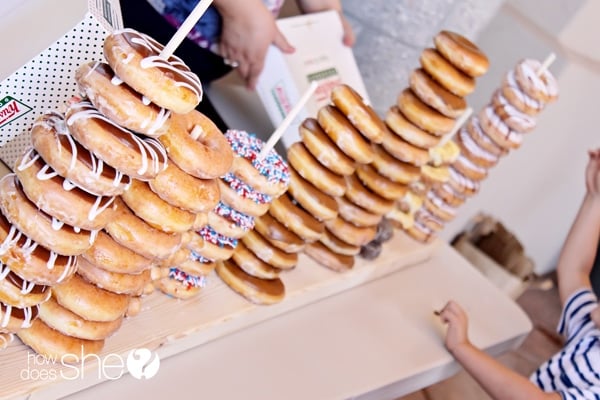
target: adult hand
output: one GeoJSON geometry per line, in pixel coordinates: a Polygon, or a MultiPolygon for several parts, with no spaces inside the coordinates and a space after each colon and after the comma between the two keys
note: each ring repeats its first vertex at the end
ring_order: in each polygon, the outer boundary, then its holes
{"type": "Polygon", "coordinates": [[[440,317],[444,323],[448,325],[445,341],[445,346],[452,354],[459,348],[464,345],[470,345],[470,342],[468,338],[468,319],[466,314],[460,305],[453,301],[449,301],[440,312],[440,317]]]}
{"type": "Polygon", "coordinates": [[[219,0],[214,2],[222,17],[223,23],[219,50],[222,57],[237,64],[237,71],[245,81],[248,88],[254,89],[259,76],[262,71],[268,47],[272,44],[279,48],[283,53],[290,53],[294,51],[294,47],[290,45],[282,33],[278,29],[272,14],[265,6],[261,0],[219,0]]]}

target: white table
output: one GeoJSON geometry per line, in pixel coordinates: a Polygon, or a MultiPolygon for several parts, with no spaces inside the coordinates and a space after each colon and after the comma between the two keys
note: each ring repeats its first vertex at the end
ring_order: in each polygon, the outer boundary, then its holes
{"type": "Polygon", "coordinates": [[[250,327],[162,361],[158,374],[150,380],[139,381],[128,375],[116,381],[101,384],[70,396],[69,400],[116,399],[167,399],[175,393],[184,398],[231,399],[340,399],[344,398],[391,399],[414,391],[450,376],[460,368],[443,346],[442,335],[443,327],[432,313],[451,298],[460,302],[466,309],[471,319],[470,335],[474,343],[495,356],[519,345],[532,327],[528,318],[514,302],[492,284],[450,247],[443,243],[430,261],[404,269],[375,281],[250,327]]]}

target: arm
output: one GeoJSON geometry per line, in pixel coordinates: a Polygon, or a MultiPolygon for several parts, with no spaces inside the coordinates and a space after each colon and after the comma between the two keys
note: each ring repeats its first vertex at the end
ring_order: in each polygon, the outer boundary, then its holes
{"type": "Polygon", "coordinates": [[[339,12],[344,32],[343,43],[347,46],[353,46],[355,42],[355,35],[349,22],[343,14],[340,0],[297,0],[297,3],[300,10],[303,14],[331,10],[336,10],[339,12]]]}
{"type": "Polygon", "coordinates": [[[220,44],[220,54],[224,57],[239,63],[238,71],[249,88],[253,89],[264,66],[264,62],[268,47],[272,44],[279,48],[283,53],[290,53],[295,50],[287,41],[277,27],[274,17],[261,0],[214,0],[214,5],[222,16],[223,22],[220,44]]]}
{"type": "Polygon", "coordinates": [[[481,386],[494,400],[560,400],[561,396],[557,393],[545,393],[530,381],[524,377],[511,370],[484,352],[477,348],[469,341],[467,333],[468,327],[468,318],[462,309],[457,303],[450,301],[442,310],[440,315],[443,321],[448,324],[448,329],[445,342],[447,348],[455,358],[463,367],[481,386]]]}
{"type": "Polygon", "coordinates": [[[586,193],[580,208],[568,234],[560,254],[557,269],[560,296],[563,304],[575,290],[582,288],[590,288],[591,284],[589,276],[592,269],[600,236],[600,149],[589,152],[589,160],[586,170],[586,193]]]}

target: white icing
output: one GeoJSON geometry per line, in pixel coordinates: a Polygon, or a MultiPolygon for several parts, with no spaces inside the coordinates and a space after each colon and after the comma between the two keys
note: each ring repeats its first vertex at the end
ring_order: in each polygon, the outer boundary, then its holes
{"type": "Polygon", "coordinates": [[[441,198],[436,195],[433,191],[429,191],[427,195],[428,200],[430,200],[434,205],[447,213],[451,215],[455,215],[457,211],[456,208],[452,207],[444,202],[441,198]]]}
{"type": "Polygon", "coordinates": [[[478,146],[476,142],[471,138],[464,126],[459,132],[459,137],[461,141],[470,153],[479,158],[481,158],[490,162],[496,162],[498,159],[498,157],[490,153],[484,149],[478,146]]]}
{"type": "Polygon", "coordinates": [[[122,84],[124,82],[120,78],[115,75],[111,78],[111,84],[118,86],[122,84]]]}
{"type": "Polygon", "coordinates": [[[529,131],[535,128],[536,123],[535,119],[521,112],[507,101],[507,99],[502,95],[500,91],[496,91],[495,98],[506,114],[508,118],[505,118],[504,121],[515,129],[521,128],[524,131],[529,131]]]}
{"type": "Polygon", "coordinates": [[[477,191],[479,187],[479,183],[472,180],[468,178],[461,174],[453,168],[451,167],[449,168],[451,179],[455,182],[460,186],[475,191],[477,191]]]}
{"type": "Polygon", "coordinates": [[[554,97],[558,96],[558,86],[552,74],[547,69],[542,72],[541,76],[537,73],[541,67],[541,63],[538,60],[523,60],[517,67],[522,72],[525,79],[534,86],[534,90],[538,91],[547,96],[554,97]]]}
{"type": "MultiPolygon", "coordinates": [[[[7,327],[11,317],[12,311],[12,306],[8,305],[5,305],[4,314],[2,320],[1,322],[0,320],[0,327],[4,328],[7,327]]],[[[2,308],[0,303],[0,305],[0,312],[2,308]]]]}
{"type": "Polygon", "coordinates": [[[506,125],[494,111],[492,107],[489,106],[485,108],[485,116],[489,121],[493,128],[497,130],[505,139],[517,145],[521,144],[523,139],[523,135],[510,129],[508,125],[506,125]]]}
{"type": "Polygon", "coordinates": [[[485,175],[487,174],[487,170],[475,164],[470,160],[466,158],[462,153],[457,160],[456,162],[463,164],[466,168],[474,171],[480,174],[485,175]]]}

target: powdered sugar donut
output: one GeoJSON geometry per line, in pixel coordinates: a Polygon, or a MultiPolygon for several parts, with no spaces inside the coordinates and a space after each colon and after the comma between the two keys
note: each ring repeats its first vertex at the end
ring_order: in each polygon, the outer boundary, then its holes
{"type": "Polygon", "coordinates": [[[190,112],[199,104],[202,98],[202,87],[199,79],[179,57],[172,55],[166,59],[159,56],[164,48],[161,44],[146,35],[130,29],[121,29],[113,32],[106,37],[104,44],[104,55],[116,75],[134,89],[148,98],[155,104],[180,114],[190,112]]]}
{"type": "Polygon", "coordinates": [[[230,129],[224,134],[229,143],[235,155],[230,172],[243,181],[252,186],[255,190],[266,194],[273,197],[277,197],[286,191],[289,183],[290,177],[287,165],[281,156],[272,148],[262,159],[259,156],[265,144],[253,134],[243,131],[230,129]]]}

